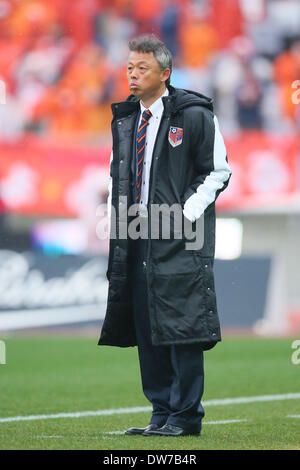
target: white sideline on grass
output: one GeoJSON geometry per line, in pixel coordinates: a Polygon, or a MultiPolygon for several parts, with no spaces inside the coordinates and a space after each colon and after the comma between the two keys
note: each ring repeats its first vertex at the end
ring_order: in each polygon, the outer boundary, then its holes
{"type": "MultiPolygon", "coordinates": [[[[145,407],[137,407],[101,410],[90,411],[74,412],[50,414],[19,416],[0,418],[0,423],[19,421],[24,421],[48,419],[71,418],[77,418],[91,416],[105,416],[117,414],[147,412],[151,412],[152,408],[150,405],[145,407]]],[[[208,400],[201,403],[204,407],[210,406],[225,405],[257,402],[276,401],[294,399],[300,399],[300,393],[288,393],[284,394],[266,395],[247,397],[228,398],[208,400]]]]}

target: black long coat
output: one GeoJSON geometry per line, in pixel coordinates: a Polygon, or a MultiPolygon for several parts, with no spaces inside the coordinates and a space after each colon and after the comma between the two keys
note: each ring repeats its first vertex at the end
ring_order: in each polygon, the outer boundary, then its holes
{"type": "MultiPolygon", "coordinates": [[[[204,242],[202,248],[197,250],[185,250],[185,235],[178,239],[174,236],[169,239],[150,239],[147,260],[148,305],[153,345],[164,345],[188,343],[200,343],[204,350],[213,347],[221,338],[214,283],[213,267],[215,247],[215,200],[220,192],[227,186],[231,173],[228,165],[226,151],[213,111],[212,101],[203,95],[193,92],[174,88],[169,86],[169,96],[163,98],[164,109],[153,153],[151,169],[149,193],[149,204],[181,204],[182,209],[190,196],[189,211],[193,210],[193,200],[197,204],[202,201],[204,212],[204,242]],[[171,145],[169,132],[177,132],[179,145],[171,145]]],[[[129,271],[129,254],[130,244],[128,238],[121,238],[120,232],[127,228],[132,218],[122,216],[121,206],[122,196],[127,198],[127,209],[132,203],[131,186],[132,182],[131,167],[134,128],[139,110],[139,102],[132,94],[126,101],[112,105],[113,116],[112,125],[113,147],[113,159],[111,164],[112,190],[111,200],[116,212],[116,223],[115,237],[110,239],[110,248],[107,275],[109,286],[106,315],[98,344],[125,347],[136,345],[129,271]]]]}

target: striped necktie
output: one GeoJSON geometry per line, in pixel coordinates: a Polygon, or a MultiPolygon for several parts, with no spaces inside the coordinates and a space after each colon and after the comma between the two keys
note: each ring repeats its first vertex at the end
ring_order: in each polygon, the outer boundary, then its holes
{"type": "Polygon", "coordinates": [[[151,111],[145,110],[142,115],[142,119],[137,133],[136,145],[137,153],[137,163],[136,186],[136,203],[140,202],[141,195],[142,179],[144,160],[145,147],[146,135],[146,130],[148,123],[149,125],[149,120],[152,115],[151,111]]]}

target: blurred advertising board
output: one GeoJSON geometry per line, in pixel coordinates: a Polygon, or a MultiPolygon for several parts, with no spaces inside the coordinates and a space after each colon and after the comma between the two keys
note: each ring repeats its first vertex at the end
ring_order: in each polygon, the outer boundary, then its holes
{"type": "Polygon", "coordinates": [[[0,194],[9,212],[27,215],[41,215],[74,217],[80,215],[88,207],[95,206],[104,199],[107,191],[108,168],[111,149],[110,145],[98,148],[69,147],[46,143],[38,139],[25,137],[22,141],[15,143],[0,143],[0,194]]]}
{"type": "Polygon", "coordinates": [[[222,193],[218,200],[218,207],[223,210],[251,211],[263,211],[290,210],[294,204],[300,207],[299,194],[300,187],[299,180],[299,159],[300,155],[299,142],[296,136],[278,136],[257,131],[240,133],[236,138],[226,139],[226,144],[229,162],[232,172],[232,176],[227,190],[222,193]]]}
{"type": "Polygon", "coordinates": [[[18,253],[12,250],[0,250],[0,331],[56,325],[82,323],[97,321],[104,317],[107,295],[108,282],[106,278],[107,260],[106,256],[61,255],[57,256],[46,256],[42,253],[30,252],[18,253]]]}

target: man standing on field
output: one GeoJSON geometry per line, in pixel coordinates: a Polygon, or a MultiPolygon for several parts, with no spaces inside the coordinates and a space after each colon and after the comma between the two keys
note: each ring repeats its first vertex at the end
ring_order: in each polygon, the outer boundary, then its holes
{"type": "Polygon", "coordinates": [[[127,75],[131,95],[124,102],[112,104],[113,117],[112,124],[113,150],[111,158],[108,209],[115,212],[116,224],[114,235],[111,239],[107,274],[109,289],[106,315],[98,344],[123,347],[138,346],[143,391],[153,407],[150,423],[146,428],[129,428],[125,434],[159,435],[172,436],[199,435],[204,412],[201,402],[204,386],[203,351],[213,348],[221,338],[215,293],[213,268],[215,245],[215,199],[227,187],[231,174],[227,159],[226,149],[213,108],[212,100],[198,93],[171,87],[172,57],[165,45],[154,35],[139,37],[130,41],[127,75]],[[189,223],[193,228],[202,217],[204,229],[203,244],[195,250],[186,249],[186,238],[171,227],[169,238],[161,237],[161,220],[151,220],[151,207],[162,204],[166,207],[179,207],[181,223],[189,223]],[[151,237],[149,228],[147,237],[134,239],[119,235],[133,220],[142,227],[146,213],[148,227],[155,222],[159,236],[151,237]],[[124,202],[129,216],[126,220],[122,218],[124,202]],[[133,203],[135,209],[134,216],[129,210],[133,203]]]}

